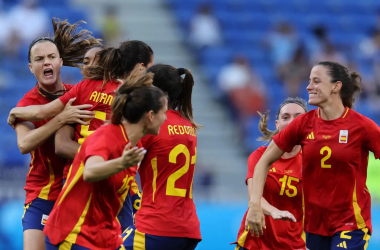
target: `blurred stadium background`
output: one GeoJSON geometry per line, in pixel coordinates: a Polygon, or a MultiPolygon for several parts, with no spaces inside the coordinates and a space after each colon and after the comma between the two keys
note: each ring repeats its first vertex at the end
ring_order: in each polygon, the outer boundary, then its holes
{"type": "MultiPolygon", "coordinates": [[[[93,35],[104,39],[104,44],[117,46],[120,41],[134,39],[145,41],[154,49],[155,62],[188,68],[194,73],[196,83],[193,100],[196,121],[204,126],[198,135],[198,156],[194,181],[194,195],[201,224],[203,240],[197,249],[234,249],[228,244],[235,241],[238,228],[247,206],[247,191],[244,183],[247,155],[263,143],[256,140],[259,136],[257,111],[271,110],[271,124],[274,129],[275,114],[280,103],[288,96],[299,96],[307,99],[306,87],[311,66],[319,60],[331,60],[338,61],[361,73],[363,78],[363,91],[358,99],[355,109],[380,124],[380,1],[376,0],[156,0],[67,0],[0,0],[0,232],[0,249],[22,249],[22,236],[21,217],[23,213],[24,192],[23,188],[30,157],[19,152],[14,131],[6,122],[7,115],[23,95],[35,85],[36,81],[28,68],[27,52],[29,44],[35,37],[48,34],[52,35],[51,17],[66,19],[71,23],[81,20],[88,21],[80,27],[93,31],[93,35]]],[[[372,211],[374,231],[368,249],[380,249],[380,163],[371,156],[368,173],[368,186],[372,196],[372,211]]],[[[82,78],[78,69],[64,67],[61,72],[64,83],[75,84],[82,78]]]]}

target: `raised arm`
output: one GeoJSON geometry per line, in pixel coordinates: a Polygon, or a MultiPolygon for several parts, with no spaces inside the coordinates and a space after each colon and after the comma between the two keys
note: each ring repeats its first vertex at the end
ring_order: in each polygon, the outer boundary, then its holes
{"type": "MultiPolygon", "coordinates": [[[[65,106],[64,110],[48,122],[39,128],[35,129],[35,125],[31,122],[26,121],[20,122],[15,126],[17,137],[18,146],[22,154],[27,154],[34,150],[40,146],[52,135],[60,128],[65,124],[78,122],[79,120],[83,123],[88,124],[80,120],[81,116],[74,112],[79,110],[72,107],[70,102],[65,106]]],[[[75,107],[79,106],[74,106],[75,107]]]]}
{"type": "Polygon", "coordinates": [[[249,210],[247,216],[247,222],[253,236],[255,234],[258,236],[263,234],[263,226],[265,229],[265,223],[263,211],[262,206],[262,197],[264,185],[266,180],[267,174],[272,164],[280,158],[284,153],[276,144],[272,141],[260,159],[255,168],[254,174],[252,179],[251,190],[249,196],[249,210]]]}
{"type": "Polygon", "coordinates": [[[132,149],[130,144],[127,144],[125,148],[121,157],[111,160],[105,161],[103,157],[95,155],[88,158],[85,164],[83,175],[83,179],[87,182],[94,182],[102,180],[107,178],[122,171],[127,168],[132,167],[138,164],[143,158],[146,152],[145,148],[141,148],[133,147],[132,149]]]}
{"type": "MultiPolygon", "coordinates": [[[[23,107],[17,107],[12,109],[9,115],[8,120],[8,124],[12,126],[17,118],[30,121],[38,121],[45,120],[51,117],[58,115],[65,107],[63,103],[58,99],[44,105],[34,105],[23,107]]],[[[76,100],[73,98],[66,104],[69,105],[71,109],[67,111],[77,114],[79,119],[84,118],[93,118],[93,112],[81,109],[85,109],[93,107],[89,104],[80,105],[76,106],[72,106],[72,103],[76,100]]],[[[83,120],[82,123],[78,121],[79,123],[83,124],[83,120]]]]}
{"type": "Polygon", "coordinates": [[[75,128],[71,126],[67,125],[66,125],[62,127],[55,133],[55,153],[60,156],[67,159],[74,159],[76,154],[77,153],[80,146],[80,144],[74,140],[75,138],[75,128]]]}
{"type": "MultiPolygon", "coordinates": [[[[17,107],[12,109],[9,115],[9,117],[12,117],[26,120],[31,121],[39,121],[44,120],[57,115],[58,114],[63,110],[65,106],[63,104],[59,99],[57,99],[44,105],[33,105],[25,107],[17,107]]],[[[8,124],[9,122],[9,118],[8,119],[8,124]]]]}

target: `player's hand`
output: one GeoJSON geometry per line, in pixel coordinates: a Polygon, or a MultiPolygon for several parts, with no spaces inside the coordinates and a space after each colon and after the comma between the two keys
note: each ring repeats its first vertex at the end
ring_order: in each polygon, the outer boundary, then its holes
{"type": "Polygon", "coordinates": [[[274,219],[277,220],[282,220],[296,222],[296,220],[293,214],[287,211],[283,211],[279,210],[276,209],[275,211],[271,212],[270,216],[274,219]]]}
{"type": "Polygon", "coordinates": [[[121,155],[122,165],[126,168],[132,167],[134,166],[141,162],[146,152],[146,151],[142,146],[141,148],[135,147],[132,148],[130,143],[128,143],[125,147],[123,153],[122,157],[121,155]]]}
{"type": "Polygon", "coordinates": [[[76,123],[83,125],[89,125],[88,121],[81,120],[84,119],[93,119],[95,114],[93,111],[83,110],[86,109],[90,108],[94,105],[88,104],[73,106],[72,105],[76,98],[73,98],[69,100],[64,109],[59,115],[62,120],[65,124],[69,124],[76,123]]]}
{"type": "Polygon", "coordinates": [[[261,206],[250,206],[246,218],[246,226],[245,228],[247,231],[250,230],[252,236],[256,236],[258,237],[263,234],[263,229],[267,228],[266,227],[265,223],[265,219],[261,206]]]}
{"type": "Polygon", "coordinates": [[[14,125],[16,118],[12,113],[12,109],[11,112],[10,112],[8,117],[7,119],[7,123],[14,128],[15,127],[14,125]]]}

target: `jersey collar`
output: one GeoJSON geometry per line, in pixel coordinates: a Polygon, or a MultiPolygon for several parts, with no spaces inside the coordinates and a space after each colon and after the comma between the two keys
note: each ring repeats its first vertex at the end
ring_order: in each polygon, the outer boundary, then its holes
{"type": "MultiPolygon", "coordinates": [[[[348,112],[350,109],[347,107],[345,107],[345,111],[343,113],[341,117],[340,117],[336,119],[342,118],[343,119],[347,116],[348,112]]],[[[317,117],[322,119],[320,115],[320,108],[318,108],[316,114],[317,112],[317,117]]]]}
{"type": "Polygon", "coordinates": [[[129,142],[128,137],[127,139],[127,134],[125,128],[122,124],[119,124],[120,127],[124,138],[127,143],[129,142]]]}

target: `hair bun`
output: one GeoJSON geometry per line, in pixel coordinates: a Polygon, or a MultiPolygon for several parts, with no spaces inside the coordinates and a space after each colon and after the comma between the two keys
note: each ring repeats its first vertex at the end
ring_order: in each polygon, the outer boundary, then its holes
{"type": "Polygon", "coordinates": [[[182,75],[186,73],[186,72],[184,68],[178,68],[177,70],[179,75],[182,75]]]}

